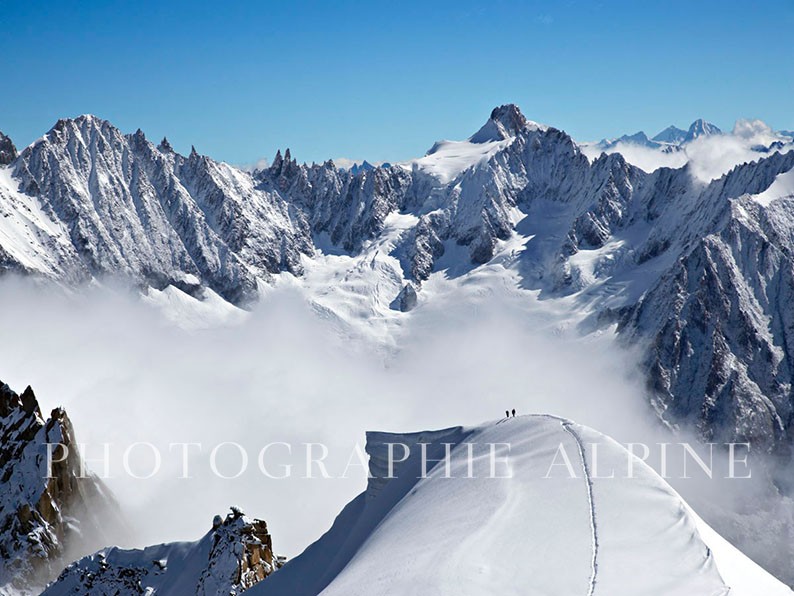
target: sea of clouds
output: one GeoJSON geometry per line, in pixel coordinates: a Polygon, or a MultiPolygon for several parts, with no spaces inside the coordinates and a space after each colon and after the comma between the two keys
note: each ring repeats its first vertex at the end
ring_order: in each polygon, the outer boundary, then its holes
{"type": "MultiPolygon", "coordinates": [[[[1,379],[19,391],[31,383],[45,412],[58,405],[65,405],[94,472],[103,472],[103,443],[110,443],[110,486],[120,501],[133,531],[117,540],[126,547],[176,540],[194,540],[209,530],[213,516],[233,505],[268,522],[277,552],[294,556],[323,533],[344,505],[367,486],[364,468],[349,465],[368,429],[401,432],[480,424],[500,419],[508,408],[520,413],[553,413],[592,426],[624,443],[696,440],[682,432],[674,439],[650,412],[635,355],[616,346],[611,333],[583,338],[545,330],[538,317],[497,294],[476,305],[452,299],[414,310],[391,345],[373,345],[366,335],[343,334],[296,292],[273,291],[250,313],[227,324],[185,329],[132,293],[96,288],[71,295],[8,278],[0,286],[0,323],[7,339],[0,345],[1,379]],[[135,443],[154,446],[161,454],[160,469],[151,479],[136,479],[124,471],[123,452],[135,443]],[[331,478],[322,478],[317,469],[306,479],[305,444],[322,444],[328,451],[326,465],[331,478]],[[265,462],[274,476],[293,466],[289,478],[273,479],[259,472],[257,455],[267,443],[291,444],[291,455],[275,446],[265,462]],[[228,480],[241,469],[240,451],[229,444],[217,450],[214,471],[210,463],[211,450],[225,443],[240,444],[249,456],[247,471],[228,480]],[[181,448],[170,448],[171,443],[200,443],[201,451],[189,447],[189,476],[185,479],[181,448]]],[[[767,501],[768,482],[708,480],[697,473],[694,480],[675,484],[695,505],[710,504],[701,514],[731,531],[756,558],[791,551],[792,506],[780,499],[767,501]],[[759,529],[771,519],[779,526],[772,538],[759,529]]],[[[151,447],[140,446],[130,451],[129,468],[145,477],[154,467],[151,447]]],[[[654,453],[648,463],[659,464],[654,453]]]]}

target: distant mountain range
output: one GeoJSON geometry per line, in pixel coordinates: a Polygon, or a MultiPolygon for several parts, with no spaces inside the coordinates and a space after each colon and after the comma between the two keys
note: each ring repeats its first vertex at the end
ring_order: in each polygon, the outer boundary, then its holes
{"type": "MultiPolygon", "coordinates": [[[[712,137],[720,135],[732,136],[732,133],[725,133],[716,126],[702,119],[698,119],[693,122],[687,130],[682,129],[672,125],[650,138],[642,131],[610,139],[603,139],[597,143],[589,144],[594,147],[606,151],[612,151],[631,146],[643,147],[657,150],[667,153],[672,153],[684,149],[689,143],[704,137],[712,137]]],[[[768,153],[772,150],[779,149],[794,140],[794,135],[791,131],[781,130],[775,132],[771,131],[775,139],[766,143],[753,146],[753,150],[762,153],[768,153]]]]}
{"type": "MultiPolygon", "coordinates": [[[[794,424],[792,337],[794,322],[794,222],[791,193],[782,178],[794,167],[794,154],[787,145],[706,185],[694,181],[687,168],[644,173],[615,153],[589,161],[567,133],[528,121],[514,105],[497,107],[480,130],[468,140],[437,142],[424,158],[392,165],[341,171],[330,161],[320,165],[299,165],[287,149],[267,168],[250,174],[192,151],[187,157],[174,152],[167,140],[153,145],[140,130],[126,136],[108,122],[90,115],[61,121],[0,171],[0,269],[35,276],[72,286],[107,276],[126,278],[136,286],[158,290],[170,288],[199,298],[214,293],[242,307],[257,299],[259,285],[286,273],[300,277],[319,249],[361,255],[387,233],[395,235],[386,252],[397,260],[370,282],[380,284],[384,312],[423,303],[421,286],[437,269],[437,262],[455,246],[459,271],[471,270],[494,259],[507,243],[521,248],[508,266],[518,271],[524,287],[537,289],[550,299],[580,294],[584,315],[595,327],[615,323],[623,340],[645,346],[648,380],[658,412],[671,423],[695,423],[705,438],[752,441],[770,451],[790,445],[794,424]]],[[[682,142],[720,132],[700,119],[691,125],[682,142]]],[[[661,135],[676,139],[677,130],[667,129],[661,135]]]]}
{"type": "Polygon", "coordinates": [[[722,134],[721,130],[714,125],[702,119],[698,119],[693,122],[687,130],[680,129],[672,125],[660,132],[651,139],[642,131],[629,135],[624,135],[615,139],[604,139],[595,145],[605,150],[616,147],[621,143],[632,144],[669,151],[679,148],[683,145],[703,136],[709,136],[722,134]]]}

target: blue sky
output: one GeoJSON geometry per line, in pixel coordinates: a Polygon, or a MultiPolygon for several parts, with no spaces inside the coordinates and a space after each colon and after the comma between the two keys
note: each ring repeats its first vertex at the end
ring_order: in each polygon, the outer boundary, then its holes
{"type": "Polygon", "coordinates": [[[485,121],[493,105],[516,102],[528,118],[560,127],[582,141],[643,129],[652,134],[672,123],[684,126],[701,115],[726,129],[739,117],[760,117],[776,128],[794,129],[794,61],[790,60],[794,13],[793,0],[746,1],[586,2],[365,2],[186,2],[0,1],[0,128],[23,147],[48,130],[58,118],[92,113],[110,120],[127,133],[140,127],[154,141],[166,134],[176,149],[185,153],[193,143],[199,152],[233,163],[251,163],[289,145],[300,162],[342,157],[395,160],[421,155],[438,138],[466,138],[485,121]]]}

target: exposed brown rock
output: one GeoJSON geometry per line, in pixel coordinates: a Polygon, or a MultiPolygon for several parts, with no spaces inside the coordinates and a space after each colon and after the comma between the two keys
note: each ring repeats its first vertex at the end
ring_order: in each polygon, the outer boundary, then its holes
{"type": "Polygon", "coordinates": [[[53,410],[50,418],[45,421],[33,390],[28,386],[20,396],[0,382],[0,526],[0,591],[6,587],[27,591],[40,587],[55,576],[68,561],[68,557],[77,556],[101,546],[107,534],[107,528],[120,528],[121,523],[117,508],[98,478],[92,476],[80,477],[81,464],[72,424],[63,408],[53,410]],[[47,471],[47,443],[59,444],[53,451],[53,467],[47,471]]]}

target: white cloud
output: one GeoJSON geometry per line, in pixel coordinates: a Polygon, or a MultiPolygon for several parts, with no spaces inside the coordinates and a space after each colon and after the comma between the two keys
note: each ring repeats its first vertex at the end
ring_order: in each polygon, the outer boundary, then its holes
{"type": "Polygon", "coordinates": [[[256,170],[261,170],[269,167],[270,163],[268,159],[263,157],[259,159],[252,163],[239,165],[238,168],[244,171],[248,172],[252,172],[256,170]]]}
{"type": "MultiPolygon", "coordinates": [[[[366,485],[363,473],[346,479],[267,479],[257,472],[256,455],[264,444],[322,442],[330,448],[328,470],[340,472],[367,430],[409,431],[478,423],[501,417],[505,409],[516,407],[519,413],[550,412],[568,416],[630,440],[641,440],[639,418],[649,416],[638,385],[627,378],[627,354],[614,352],[607,337],[584,342],[538,331],[519,307],[495,297],[489,304],[431,308],[417,310],[401,328],[396,347],[341,335],[330,321],[307,307],[300,294],[275,289],[242,324],[186,331],[165,322],[159,312],[126,295],[97,290],[70,298],[6,280],[0,287],[0,323],[9,341],[0,343],[1,379],[19,390],[31,383],[45,411],[62,403],[74,422],[79,441],[95,446],[111,442],[114,477],[107,482],[131,517],[137,535],[123,539],[127,546],[196,538],[208,530],[212,517],[234,504],[268,521],[278,551],[293,556],[322,533],[345,504],[366,485]],[[153,480],[133,480],[121,473],[121,457],[126,446],[138,441],[154,443],[163,453],[163,472],[153,480]],[[237,441],[248,449],[251,469],[238,480],[220,480],[208,468],[209,452],[217,443],[237,441]],[[193,460],[193,479],[177,479],[182,460],[169,452],[169,442],[201,442],[205,450],[193,460]]],[[[140,474],[149,463],[147,450],[141,449],[132,460],[140,474]]],[[[294,453],[290,461],[302,473],[302,453],[294,453]]]]}
{"type": "MultiPolygon", "coordinates": [[[[683,146],[682,150],[669,152],[629,143],[619,143],[614,147],[609,149],[606,153],[621,153],[628,162],[648,172],[663,167],[678,168],[689,162],[693,174],[700,180],[709,181],[718,178],[740,164],[759,160],[769,154],[757,150],[759,146],[767,147],[773,143],[779,141],[787,144],[780,151],[786,151],[794,149],[791,139],[778,135],[764,121],[741,119],[736,122],[732,133],[699,137],[683,146]]],[[[604,151],[592,144],[582,144],[582,150],[592,161],[604,151]]]]}
{"type": "MultiPolygon", "coordinates": [[[[402,324],[393,344],[382,345],[341,332],[332,320],[312,310],[294,290],[275,289],[243,323],[187,331],[166,322],[158,311],[127,295],[98,289],[68,297],[7,278],[0,286],[0,324],[9,341],[0,342],[1,379],[18,389],[32,383],[44,410],[63,404],[72,417],[79,441],[95,446],[111,442],[114,478],[108,480],[130,518],[137,535],[118,538],[126,547],[196,538],[208,530],[212,517],[234,504],[268,522],[277,552],[294,556],[325,530],[342,507],[365,486],[363,473],[344,479],[267,479],[257,472],[256,455],[264,444],[284,441],[297,447],[291,458],[276,457],[273,464],[290,463],[303,473],[301,443],[320,442],[329,446],[328,470],[338,476],[367,430],[408,431],[480,423],[515,407],[519,413],[546,412],[568,417],[612,435],[621,442],[670,440],[650,412],[632,354],[615,348],[610,334],[577,339],[549,328],[547,316],[528,310],[525,303],[490,293],[487,300],[461,300],[455,295],[415,311],[402,324]],[[163,453],[163,472],[153,480],[133,480],[118,472],[123,449],[138,440],[155,444],[163,453]],[[220,480],[209,471],[209,450],[226,441],[240,442],[249,452],[249,471],[237,480],[220,480]],[[180,442],[201,442],[204,451],[191,459],[192,479],[178,479],[182,460],[167,446],[180,442]]],[[[740,537],[744,518],[735,516],[727,487],[713,483],[677,487],[688,498],[705,495],[698,503],[721,503],[740,537]]],[[[789,512],[782,503],[763,509],[755,498],[754,514],[758,519],[789,512]]],[[[140,473],[149,464],[145,448],[132,459],[140,473]]],[[[236,453],[230,448],[220,462],[231,473],[236,453]]],[[[772,536],[758,548],[782,550],[772,536]]]]}
{"type": "Polygon", "coordinates": [[[631,143],[620,142],[606,151],[592,144],[582,145],[581,147],[586,156],[592,161],[603,153],[620,153],[630,163],[642,169],[647,172],[651,172],[661,167],[678,168],[686,164],[689,158],[683,151],[677,151],[666,153],[659,150],[631,143]]]}

